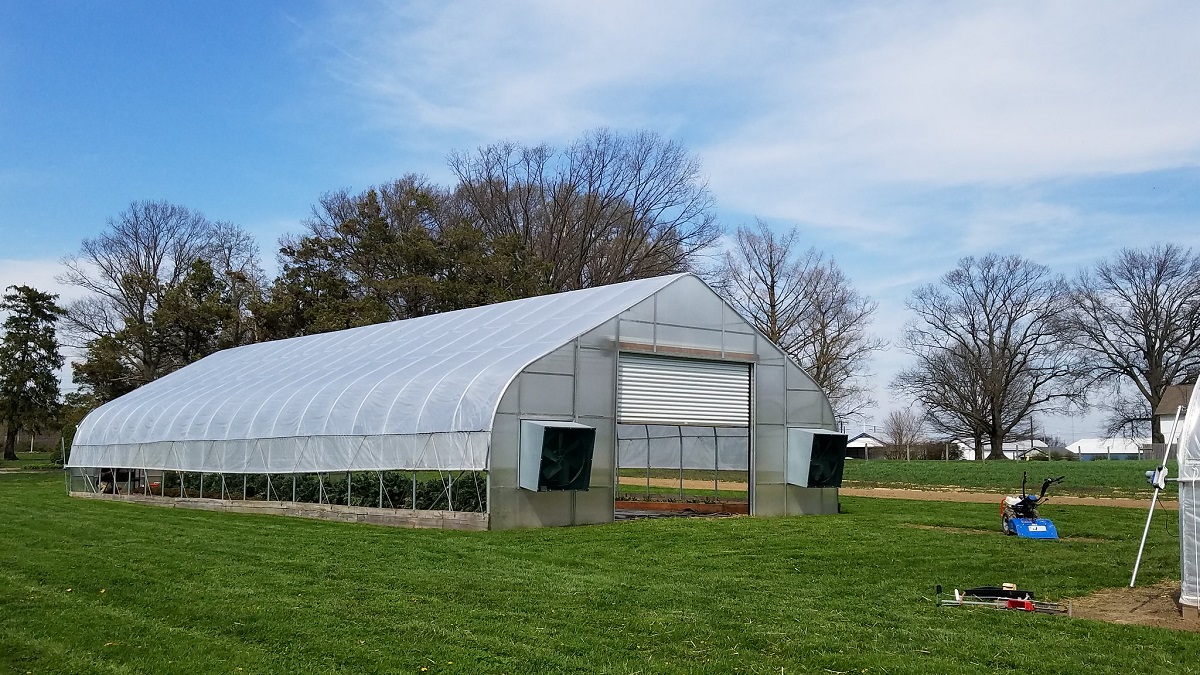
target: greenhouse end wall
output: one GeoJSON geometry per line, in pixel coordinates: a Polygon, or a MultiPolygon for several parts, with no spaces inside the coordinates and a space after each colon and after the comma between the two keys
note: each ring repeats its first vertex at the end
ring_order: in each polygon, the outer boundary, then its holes
{"type": "Polygon", "coordinates": [[[501,399],[493,424],[489,479],[489,514],[491,529],[507,529],[606,523],[614,518],[616,427],[615,423],[616,369],[615,333],[617,321],[612,320],[532,364],[516,377],[501,399]],[[596,429],[590,488],[586,491],[533,492],[519,488],[520,432],[522,419],[581,423],[596,429]]]}
{"type": "Polygon", "coordinates": [[[698,279],[685,276],[609,321],[526,367],[512,382],[501,399],[493,425],[490,453],[489,490],[490,527],[500,529],[604,523],[614,520],[617,443],[616,415],[618,358],[621,351],[668,356],[749,362],[752,366],[750,453],[750,514],[768,516],[835,513],[838,508],[836,488],[806,488],[787,484],[786,427],[835,429],[834,415],[824,394],[807,375],[698,279]],[[576,422],[597,428],[590,490],[574,492],[532,492],[518,487],[520,425],[522,419],[576,422]]]}

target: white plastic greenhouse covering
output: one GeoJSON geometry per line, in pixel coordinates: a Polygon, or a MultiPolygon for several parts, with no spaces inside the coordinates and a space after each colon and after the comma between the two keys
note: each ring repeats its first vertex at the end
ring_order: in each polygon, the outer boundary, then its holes
{"type": "Polygon", "coordinates": [[[1200,500],[1200,486],[1196,485],[1200,477],[1200,386],[1195,386],[1182,425],[1179,450],[1179,515],[1181,558],[1181,588],[1180,603],[1193,606],[1200,606],[1200,500]]]}
{"type": "Polygon", "coordinates": [[[117,467],[227,473],[284,473],[402,469],[431,470],[486,470],[491,427],[499,400],[511,382],[526,366],[640,302],[685,275],[674,275],[527,299],[336,332],[244,346],[219,352],[148,384],[91,412],[79,426],[68,464],[72,467],[117,467]]]}

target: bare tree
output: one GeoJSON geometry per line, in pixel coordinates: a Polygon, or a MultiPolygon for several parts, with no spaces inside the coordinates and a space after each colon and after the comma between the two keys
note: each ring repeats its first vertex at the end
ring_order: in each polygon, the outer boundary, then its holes
{"type": "Polygon", "coordinates": [[[1093,269],[1080,272],[1071,285],[1071,305],[1064,322],[1072,336],[1074,345],[1094,372],[1096,381],[1108,392],[1108,402],[1101,406],[1109,412],[1108,434],[1115,436],[1123,430],[1135,436],[1149,427],[1155,444],[1166,442],[1154,412],[1168,386],[1194,381],[1200,371],[1200,256],[1169,243],[1146,249],[1123,249],[1112,258],[1100,261],[1093,269]]]}
{"type": "Polygon", "coordinates": [[[727,252],[715,275],[717,289],[744,316],[795,360],[826,393],[840,418],[853,417],[874,403],[866,382],[868,363],[872,354],[886,345],[866,332],[878,304],[858,293],[834,261],[811,249],[801,254],[797,248],[798,230],[794,228],[782,236],[759,220],[754,228],[738,227],[733,250],[727,252]]]}
{"type": "Polygon", "coordinates": [[[905,450],[905,458],[910,460],[912,447],[926,442],[924,431],[924,416],[912,408],[903,408],[890,411],[882,425],[882,431],[892,445],[905,450]]]}
{"type": "Polygon", "coordinates": [[[585,134],[561,154],[544,145],[530,147],[507,142],[490,145],[471,154],[453,153],[448,160],[459,181],[455,192],[463,217],[480,225],[489,235],[516,235],[535,256],[548,263],[543,285],[555,291],[603,285],[691,269],[695,258],[719,238],[712,197],[700,172],[700,162],[679,144],[645,131],[625,135],[601,129],[585,134]]]}
{"type": "MultiPolygon", "coordinates": [[[[153,328],[154,314],[167,296],[183,282],[197,260],[204,260],[224,279],[237,281],[237,300],[241,312],[247,311],[248,296],[263,283],[256,243],[246,232],[229,223],[211,223],[201,214],[167,202],[139,201],[107,221],[107,229],[96,238],[84,239],[79,252],[62,260],[65,268],[58,280],[87,290],[89,295],[68,305],[64,325],[67,345],[81,350],[103,338],[117,350],[134,387],[164,375],[164,358],[160,337],[153,328]]],[[[238,345],[250,339],[240,323],[232,337],[238,345]]]]}
{"type": "Polygon", "coordinates": [[[1002,445],[1033,412],[1062,412],[1083,402],[1085,368],[1072,352],[1057,318],[1068,309],[1070,298],[1065,280],[1052,275],[1048,268],[1015,255],[1005,256],[990,254],[979,259],[966,257],[938,283],[916,288],[908,305],[918,316],[905,329],[905,347],[916,359],[916,364],[893,384],[923,404],[934,416],[971,428],[977,439],[986,438],[991,446],[990,459],[1002,458],[1002,445]]]}
{"type": "Polygon", "coordinates": [[[867,380],[870,374],[867,369],[872,354],[886,347],[886,342],[869,335],[867,329],[878,306],[876,302],[858,293],[834,261],[817,255],[812,268],[808,288],[808,318],[802,326],[802,341],[794,353],[799,362],[827,393],[833,406],[843,419],[857,416],[866,408],[875,404],[867,380]]]}
{"type": "Polygon", "coordinates": [[[714,277],[715,284],[722,294],[741,315],[752,320],[757,328],[786,352],[793,355],[799,347],[804,330],[800,328],[806,319],[811,271],[814,266],[815,249],[800,255],[797,240],[800,232],[795,228],[779,236],[763,221],[757,220],[754,228],[740,227],[736,231],[732,250],[726,252],[721,265],[714,277]]]}
{"type": "Polygon", "coordinates": [[[971,368],[972,360],[964,350],[947,349],[943,350],[923,350],[913,353],[916,363],[900,372],[890,384],[890,388],[915,400],[926,409],[925,420],[930,429],[939,434],[952,439],[972,440],[975,459],[984,459],[984,439],[987,433],[988,415],[988,404],[982,384],[971,368]]]}

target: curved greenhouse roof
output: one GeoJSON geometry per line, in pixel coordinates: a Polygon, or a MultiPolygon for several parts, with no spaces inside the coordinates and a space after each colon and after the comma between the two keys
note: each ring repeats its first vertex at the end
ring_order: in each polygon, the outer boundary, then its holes
{"type": "Polygon", "coordinates": [[[499,401],[512,379],[531,363],[626,310],[688,274],[679,274],[527,299],[329,333],[249,345],[218,352],[97,408],[82,421],[73,444],[70,466],[128,466],[209,471],[367,470],[391,467],[402,456],[409,468],[486,469],[487,437],[499,401]],[[321,439],[321,453],[309,450],[315,439],[321,439]]]}

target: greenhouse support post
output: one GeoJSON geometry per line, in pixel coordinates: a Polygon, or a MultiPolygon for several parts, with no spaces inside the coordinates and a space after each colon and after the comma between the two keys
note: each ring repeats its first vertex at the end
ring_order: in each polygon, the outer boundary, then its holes
{"type": "Polygon", "coordinates": [[[720,445],[716,427],[712,427],[714,442],[714,499],[719,499],[719,449],[720,445]]]}
{"type": "Polygon", "coordinates": [[[679,441],[680,460],[679,465],[679,499],[682,500],[684,491],[684,439],[682,430],[683,426],[677,426],[679,441]]]}

